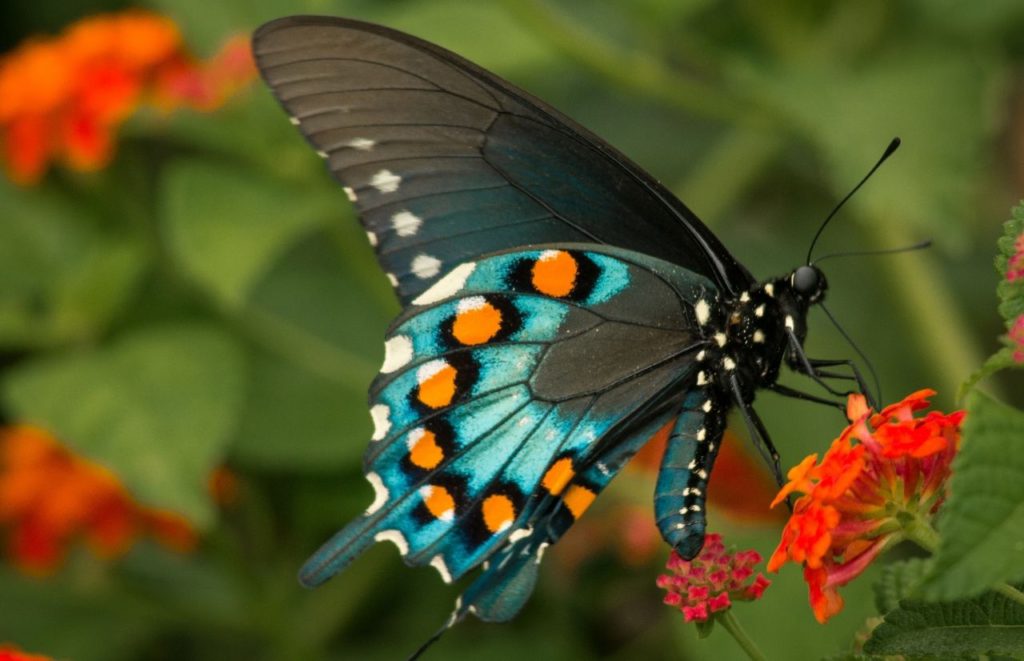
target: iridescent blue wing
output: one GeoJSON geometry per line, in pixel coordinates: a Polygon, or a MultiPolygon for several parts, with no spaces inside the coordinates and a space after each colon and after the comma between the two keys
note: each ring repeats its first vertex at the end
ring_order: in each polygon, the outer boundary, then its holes
{"type": "Polygon", "coordinates": [[[433,565],[447,582],[494,558],[461,607],[493,620],[510,616],[526,598],[531,568],[521,561],[526,552],[535,563],[544,546],[557,540],[651,432],[677,412],[684,394],[696,377],[694,356],[708,343],[697,333],[695,305],[716,295],[710,281],[665,262],[627,251],[594,245],[560,245],[494,254],[458,266],[415,300],[387,333],[385,365],[371,388],[371,412],[376,428],[365,458],[365,470],[376,496],[368,510],[316,552],[300,573],[304,583],[315,586],[330,577],[375,541],[394,541],[408,565],[433,565]]]}
{"type": "Polygon", "coordinates": [[[323,17],[289,17],[263,25],[253,36],[253,49],[262,75],[295,123],[345,188],[404,306],[456,265],[499,250],[545,243],[583,242],[609,244],[660,258],[704,276],[726,295],[748,290],[754,280],[698,218],[664,187],[604,141],[538,99],[448,51],[401,32],[353,20],[323,17]]]}

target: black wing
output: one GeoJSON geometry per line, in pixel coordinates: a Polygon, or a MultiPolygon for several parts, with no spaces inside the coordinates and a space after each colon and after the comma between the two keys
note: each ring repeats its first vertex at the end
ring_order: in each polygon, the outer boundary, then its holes
{"type": "Polygon", "coordinates": [[[253,34],[253,51],[264,79],[356,205],[380,261],[404,306],[457,264],[497,250],[542,243],[587,242],[614,245],[670,261],[709,278],[728,296],[749,288],[754,279],[690,210],[653,178],[604,141],[539,100],[451,52],[401,32],[349,19],[295,16],[268,22],[253,34]]]}

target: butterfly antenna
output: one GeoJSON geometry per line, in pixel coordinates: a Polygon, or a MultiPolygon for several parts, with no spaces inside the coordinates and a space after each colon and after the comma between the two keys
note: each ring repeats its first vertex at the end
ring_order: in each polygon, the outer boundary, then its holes
{"type": "Polygon", "coordinates": [[[465,613],[461,612],[461,607],[457,605],[456,609],[441,627],[427,640],[408,657],[408,661],[415,661],[420,658],[422,654],[442,637],[442,635],[461,620],[465,613]]]}
{"type": "Polygon", "coordinates": [[[895,137],[889,144],[880,158],[876,163],[852,190],[844,197],[840,201],[823,222],[817,231],[812,241],[808,251],[806,263],[811,264],[811,257],[816,243],[826,227],[832,219],[844,205],[864,184],[873,174],[897,149],[901,143],[900,138],[895,137]]]}
{"type": "Polygon", "coordinates": [[[837,329],[843,337],[860,357],[867,367],[872,379],[877,397],[874,397],[875,401],[880,403],[882,394],[881,389],[880,380],[876,371],[871,362],[866,355],[853,340],[850,335],[846,332],[826,306],[819,303],[818,307],[822,309],[831,322],[837,329]]]}
{"type": "Polygon", "coordinates": [[[831,253],[814,260],[813,264],[819,264],[825,260],[839,257],[862,256],[874,256],[896,254],[926,249],[932,246],[933,240],[929,239],[911,245],[897,248],[874,250],[831,253]]]}

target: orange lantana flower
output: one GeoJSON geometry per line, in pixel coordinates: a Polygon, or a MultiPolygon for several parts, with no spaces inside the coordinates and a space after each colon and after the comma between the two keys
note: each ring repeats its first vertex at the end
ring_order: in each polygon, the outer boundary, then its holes
{"type": "Polygon", "coordinates": [[[114,134],[119,124],[142,105],[147,103],[168,111],[182,106],[212,111],[254,76],[255,70],[247,48],[241,48],[239,39],[231,40],[222,52],[206,62],[199,61],[186,50],[177,27],[170,19],[139,9],[87,18],[69,26],[60,37],[29,40],[0,59],[0,140],[9,176],[18,183],[29,184],[39,180],[51,162],[59,161],[76,170],[95,170],[108,164],[114,152],[114,134]]]}
{"type": "Polygon", "coordinates": [[[125,553],[139,536],[150,535],[173,550],[188,551],[195,547],[198,535],[186,519],[175,513],[144,507],[133,500],[117,478],[107,469],[72,453],[43,430],[28,426],[16,426],[0,430],[0,527],[6,538],[7,553],[16,565],[29,573],[46,574],[58,568],[70,544],[82,538],[91,550],[100,557],[111,558],[125,553]]]}
{"type": "Polygon", "coordinates": [[[931,530],[931,520],[945,497],[951,463],[958,449],[964,411],[946,415],[933,411],[922,417],[914,415],[927,407],[934,390],[921,390],[874,415],[861,395],[851,395],[846,409],[850,423],[819,463],[814,454],[789,471],[790,482],[783,487],[772,505],[777,504],[793,493],[804,493],[794,504],[792,514],[783,531],[782,540],[767,564],[770,571],[777,571],[787,560],[803,565],[814,615],[822,624],[842,609],[843,603],[837,589],[857,576],[886,548],[905,539],[919,540],[931,530]]]}
{"type": "Polygon", "coordinates": [[[15,647],[7,644],[0,644],[0,661],[52,661],[50,657],[35,654],[31,654],[21,651],[15,647]]]}

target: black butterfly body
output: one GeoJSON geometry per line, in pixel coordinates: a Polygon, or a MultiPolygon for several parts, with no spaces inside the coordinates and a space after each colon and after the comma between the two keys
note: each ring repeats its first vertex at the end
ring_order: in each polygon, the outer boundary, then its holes
{"type": "Polygon", "coordinates": [[[777,455],[750,404],[761,387],[798,395],[775,383],[783,362],[813,378],[817,365],[803,354],[807,310],[825,294],[825,278],[813,265],[759,284],[682,202],[619,152],[549,106],[452,53],[403,33],[358,21],[320,17],[291,17],[267,23],[254,34],[254,51],[262,75],[295,123],[346,189],[404,309],[387,333],[385,362],[369,393],[375,429],[363,465],[377,496],[371,506],[319,550],[301,571],[301,582],[313,586],[331,577],[374,541],[392,541],[409,565],[433,565],[447,582],[484,567],[460,599],[451,622],[470,612],[487,621],[505,621],[518,611],[531,591],[540,559],[654,431],[674,420],[655,493],[655,513],[662,535],[684,558],[696,556],[704,540],[706,486],[730,409],[740,410],[778,474],[777,455]]]}

